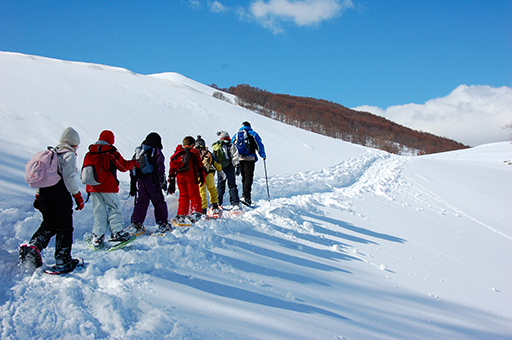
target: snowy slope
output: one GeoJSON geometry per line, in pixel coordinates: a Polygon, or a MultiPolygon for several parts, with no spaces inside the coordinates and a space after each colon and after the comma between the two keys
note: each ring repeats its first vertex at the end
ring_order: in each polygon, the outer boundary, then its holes
{"type": "MultiPolygon", "coordinates": [[[[135,146],[140,144],[149,132],[156,131],[162,136],[165,153],[168,157],[184,137],[201,135],[209,145],[217,140],[216,131],[225,130],[234,135],[243,121],[248,120],[261,136],[270,152],[268,156],[268,172],[274,174],[292,173],[317,169],[326,166],[330,166],[365,151],[360,147],[290,127],[223,101],[212,97],[214,89],[174,73],[147,76],[135,74],[128,70],[95,64],[75,63],[33,56],[0,52],[0,112],[3,123],[1,127],[0,143],[6,146],[2,152],[12,160],[0,162],[0,199],[6,193],[12,196],[12,191],[23,185],[19,171],[30,156],[48,145],[55,145],[63,129],[68,126],[75,127],[83,140],[78,154],[80,163],[89,145],[96,141],[100,132],[105,129],[111,129],[116,136],[116,146],[125,157],[131,157],[135,146]],[[343,144],[343,153],[338,149],[343,144]]],[[[259,162],[256,170],[259,175],[264,175],[263,162],[259,162]]]]}
{"type": "MultiPolygon", "coordinates": [[[[323,137],[274,122],[212,97],[209,88],[177,74],[145,76],[106,66],[75,63],[0,52],[0,106],[1,128],[0,201],[0,310],[2,339],[141,339],[150,338],[177,339],[512,339],[512,274],[509,267],[512,254],[512,217],[510,213],[512,167],[504,162],[512,159],[512,144],[499,143],[456,152],[418,157],[401,157],[323,137]],[[243,216],[199,223],[195,227],[158,238],[142,235],[127,248],[111,253],[90,251],[81,240],[92,227],[92,206],[74,214],[75,236],[73,255],[85,258],[87,267],[62,277],[47,276],[38,269],[32,275],[17,268],[17,247],[28,240],[42,220],[30,205],[34,194],[22,181],[23,165],[33,152],[56,142],[65,126],[75,126],[83,138],[79,158],[105,127],[117,133],[116,145],[127,158],[150,130],[158,131],[163,137],[166,157],[186,134],[202,134],[211,145],[219,128],[234,133],[243,120],[249,120],[261,135],[267,148],[271,198],[268,202],[262,162],[258,162],[258,174],[254,186],[255,209],[247,209],[243,216]]],[[[122,181],[120,194],[127,222],[134,202],[127,195],[127,181],[122,181]]],[[[44,263],[53,263],[53,242],[43,253],[44,263]]],[[[167,196],[171,215],[176,212],[177,196],[167,196]]],[[[152,231],[156,226],[150,210],[145,226],[152,231]]]]}

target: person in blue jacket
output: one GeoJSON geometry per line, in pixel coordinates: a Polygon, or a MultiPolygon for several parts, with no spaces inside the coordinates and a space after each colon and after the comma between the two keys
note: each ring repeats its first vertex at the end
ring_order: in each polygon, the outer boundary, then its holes
{"type": "Polygon", "coordinates": [[[252,129],[250,122],[244,121],[239,130],[232,138],[232,142],[238,149],[240,166],[239,171],[242,177],[243,195],[239,201],[245,205],[251,205],[251,190],[254,176],[255,164],[258,159],[256,152],[265,160],[266,156],[264,145],[259,134],[252,129]]]}

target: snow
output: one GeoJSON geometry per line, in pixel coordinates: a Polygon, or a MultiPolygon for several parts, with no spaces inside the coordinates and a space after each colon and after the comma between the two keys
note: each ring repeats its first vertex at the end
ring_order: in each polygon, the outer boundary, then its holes
{"type": "MultiPolygon", "coordinates": [[[[418,157],[396,156],[286,126],[211,96],[215,90],[175,73],[146,76],[107,66],[63,61],[0,51],[0,265],[1,339],[146,339],[512,339],[512,273],[509,266],[512,255],[512,217],[510,210],[512,179],[512,145],[506,142],[479,146],[472,149],[418,157]],[[210,146],[216,139],[216,131],[226,130],[232,134],[247,119],[265,142],[270,197],[268,201],[263,161],[258,161],[253,193],[257,206],[240,216],[210,221],[160,237],[143,235],[122,250],[111,252],[92,252],[82,241],[84,234],[92,230],[92,205],[74,214],[75,238],[72,256],[85,258],[86,267],[64,276],[48,276],[39,269],[29,274],[17,266],[17,247],[28,240],[41,223],[41,215],[32,208],[33,192],[23,181],[24,163],[36,152],[56,143],[64,127],[72,126],[80,133],[79,166],[88,147],[104,128],[116,133],[116,146],[127,159],[150,131],[161,133],[166,159],[185,135],[202,135],[210,146]]],[[[133,208],[133,199],[128,196],[128,177],[122,173],[120,197],[127,223],[133,208]]],[[[54,241],[42,253],[45,264],[53,264],[54,241]]],[[[171,216],[177,212],[177,196],[166,196],[171,216]]],[[[157,228],[150,209],[145,225],[150,230],[157,228]]]]}

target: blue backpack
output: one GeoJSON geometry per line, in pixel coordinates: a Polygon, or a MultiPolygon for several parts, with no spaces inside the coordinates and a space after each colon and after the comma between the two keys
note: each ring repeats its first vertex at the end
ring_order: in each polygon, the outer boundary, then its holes
{"type": "Polygon", "coordinates": [[[247,131],[247,130],[244,129],[240,131],[237,134],[235,142],[237,148],[240,155],[245,155],[254,154],[255,152],[255,142],[254,137],[250,135],[247,131]]]}
{"type": "Polygon", "coordinates": [[[132,170],[137,172],[134,174],[140,174],[144,175],[152,173],[154,170],[154,166],[151,161],[150,156],[153,148],[150,146],[145,144],[135,147],[135,153],[133,157],[140,165],[139,169],[135,168],[132,170]]]}

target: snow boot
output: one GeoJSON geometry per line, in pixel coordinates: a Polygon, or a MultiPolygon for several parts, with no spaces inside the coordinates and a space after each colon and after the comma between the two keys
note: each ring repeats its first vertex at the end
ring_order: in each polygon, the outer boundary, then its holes
{"type": "Polygon", "coordinates": [[[129,226],[124,230],[127,232],[131,235],[134,235],[139,236],[145,233],[146,230],[144,226],[141,224],[137,222],[132,222],[130,226],[129,226]]]}
{"type": "Polygon", "coordinates": [[[219,214],[220,211],[218,203],[213,203],[212,206],[212,210],[213,214],[219,214]]]}
{"type": "Polygon", "coordinates": [[[103,245],[104,234],[100,236],[93,233],[90,241],[90,245],[96,250],[101,248],[103,245]]]}
{"type": "Polygon", "coordinates": [[[132,237],[129,233],[122,230],[120,231],[115,233],[111,235],[110,242],[117,242],[121,243],[129,241],[132,237]]]}
{"type": "Polygon", "coordinates": [[[159,224],[158,228],[150,235],[155,236],[162,236],[167,232],[172,232],[174,229],[169,223],[165,222],[160,224],[159,224]]]}
{"type": "Polygon", "coordinates": [[[251,204],[251,200],[244,197],[243,196],[240,200],[241,203],[247,206],[250,206],[251,204]]]}
{"type": "Polygon", "coordinates": [[[84,266],[84,264],[83,259],[70,259],[72,260],[68,262],[63,264],[57,264],[45,270],[45,273],[53,275],[58,275],[67,273],[71,272],[78,266],[84,266]]]}
{"type": "Polygon", "coordinates": [[[203,216],[203,214],[199,212],[193,212],[193,213],[188,216],[187,217],[188,219],[191,223],[195,223],[201,220],[203,216]]]}
{"type": "Polygon", "coordinates": [[[176,215],[176,217],[172,218],[171,222],[174,226],[179,227],[183,227],[190,226],[191,224],[191,223],[187,216],[181,215],[176,215]]]}
{"type": "Polygon", "coordinates": [[[29,266],[33,266],[35,268],[41,267],[43,263],[41,255],[39,249],[35,246],[31,244],[27,245],[28,244],[24,244],[20,246],[19,251],[19,260],[21,265],[29,266]]]}

